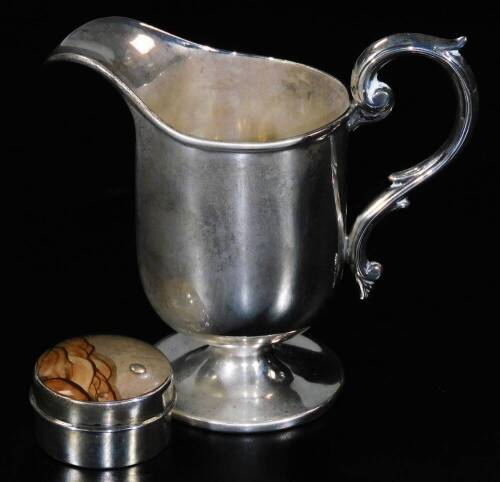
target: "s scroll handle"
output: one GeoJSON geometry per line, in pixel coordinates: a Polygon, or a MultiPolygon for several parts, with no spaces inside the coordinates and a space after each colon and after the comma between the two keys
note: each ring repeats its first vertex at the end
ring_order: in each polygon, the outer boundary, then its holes
{"type": "Polygon", "coordinates": [[[433,59],[445,67],[453,82],[457,94],[458,106],[455,124],[449,137],[437,152],[413,167],[390,175],[391,185],[370,204],[356,219],[348,239],[348,252],[349,262],[361,290],[361,299],[367,298],[374,284],[381,276],[382,268],[379,263],[368,260],[366,254],[366,241],[373,227],[379,219],[389,212],[408,206],[409,202],[406,197],[409,192],[447,165],[459,152],[470,133],[476,116],[478,105],[477,89],[473,74],[458,51],[466,44],[466,37],[450,40],[419,34],[396,34],[380,40],[364,51],[355,64],[351,79],[353,103],[349,125],[351,130],[367,122],[380,120],[386,117],[392,109],[394,102],[391,88],[377,78],[379,70],[393,59],[403,54],[417,54],[433,59]]]}

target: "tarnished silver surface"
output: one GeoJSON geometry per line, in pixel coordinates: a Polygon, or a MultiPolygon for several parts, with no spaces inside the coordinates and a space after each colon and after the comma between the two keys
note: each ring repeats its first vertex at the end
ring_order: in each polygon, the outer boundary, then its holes
{"type": "MultiPolygon", "coordinates": [[[[130,19],[111,17],[93,21],[72,32],[53,53],[50,60],[68,60],[84,64],[103,74],[122,92],[134,117],[137,140],[137,244],[140,274],[147,296],[162,319],[175,330],[194,339],[186,344],[180,334],[164,344],[167,356],[176,342],[184,348],[175,369],[180,375],[179,400],[186,400],[186,390],[197,400],[175,411],[178,417],[210,428],[239,431],[281,428],[305,420],[312,406],[316,411],[334,398],[332,385],[324,392],[292,380],[292,389],[279,389],[271,423],[267,408],[258,409],[259,387],[267,385],[264,353],[278,354],[283,346],[295,346],[291,337],[307,329],[313,316],[332,291],[349,257],[365,297],[380,268],[366,261],[363,244],[373,221],[382,213],[405,204],[406,192],[445,164],[457,152],[469,130],[476,95],[472,79],[452,42],[411,34],[394,35],[376,43],[362,55],[353,72],[353,102],[338,79],[310,67],[291,62],[224,51],[195,44],[130,19]],[[363,122],[384,116],[392,105],[389,88],[377,80],[377,70],[398,52],[415,51],[438,59],[450,69],[459,87],[461,116],[457,133],[436,157],[393,177],[394,185],[359,217],[350,236],[346,234],[345,151],[349,132],[363,122]],[[228,383],[217,386],[221,407],[229,407],[229,401],[257,389],[251,424],[240,410],[241,423],[228,411],[209,411],[211,381],[187,374],[190,368],[210,367],[210,376],[228,383]],[[252,377],[225,377],[229,359],[245,361],[232,355],[242,349],[259,367],[252,377]],[[295,403],[294,397],[304,399],[311,393],[316,397],[312,405],[295,403]],[[205,345],[212,347],[196,351],[196,361],[189,365],[193,348],[205,345]],[[292,418],[287,411],[292,404],[295,410],[292,418]]],[[[297,349],[295,366],[308,366],[306,353],[297,349]]],[[[333,372],[338,371],[338,362],[320,350],[333,372]]],[[[244,366],[237,363],[236,370],[243,375],[244,366]]]]}
{"type": "Polygon", "coordinates": [[[456,90],[458,105],[455,125],[449,137],[437,152],[413,167],[390,175],[391,186],[380,195],[357,217],[348,241],[349,261],[361,290],[361,298],[367,298],[375,282],[381,276],[382,268],[380,263],[367,260],[366,254],[366,241],[375,223],[383,216],[391,211],[407,207],[409,202],[406,196],[409,192],[443,168],[458,154],[471,131],[477,113],[478,103],[477,87],[472,72],[458,51],[466,44],[466,37],[449,40],[421,34],[398,34],[381,39],[365,50],[356,63],[352,73],[351,86],[354,100],[349,126],[352,130],[362,123],[380,120],[386,117],[393,108],[394,100],[391,88],[377,78],[380,69],[395,58],[403,54],[418,54],[434,60],[443,66],[449,74],[456,90]]]}

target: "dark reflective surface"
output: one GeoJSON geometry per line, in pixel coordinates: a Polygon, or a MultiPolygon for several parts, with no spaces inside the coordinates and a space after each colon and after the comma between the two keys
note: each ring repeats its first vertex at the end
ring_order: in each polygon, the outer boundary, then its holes
{"type": "Polygon", "coordinates": [[[44,475],[44,479],[56,482],[144,482],[176,480],[259,481],[263,480],[284,481],[296,480],[306,466],[310,466],[312,475],[323,461],[328,461],[328,466],[323,465],[332,475],[336,472],[332,465],[333,460],[328,457],[330,443],[325,444],[313,453],[308,447],[323,436],[329,427],[328,421],[324,420],[311,423],[302,427],[273,433],[253,435],[239,435],[222,434],[189,427],[178,423],[174,423],[174,438],[169,448],[157,457],[147,462],[128,468],[113,470],[87,470],[58,463],[35,449],[38,472],[44,475]]]}
{"type": "Polygon", "coordinates": [[[189,427],[175,421],[173,438],[169,447],[156,458],[139,465],[122,469],[102,471],[81,469],[61,464],[49,458],[35,444],[29,447],[29,464],[18,464],[15,480],[35,480],[55,482],[118,482],[189,481],[246,482],[265,481],[282,482],[305,481],[372,481],[469,480],[494,481],[496,474],[493,438],[465,435],[463,431],[470,429],[465,424],[450,429],[447,419],[440,427],[436,420],[427,421],[418,414],[413,422],[403,421],[397,428],[391,423],[388,412],[375,403],[375,410],[369,409],[363,413],[363,403],[358,404],[359,417],[345,418],[345,406],[341,403],[340,412],[331,411],[323,417],[304,426],[274,433],[246,435],[222,434],[189,427]]]}

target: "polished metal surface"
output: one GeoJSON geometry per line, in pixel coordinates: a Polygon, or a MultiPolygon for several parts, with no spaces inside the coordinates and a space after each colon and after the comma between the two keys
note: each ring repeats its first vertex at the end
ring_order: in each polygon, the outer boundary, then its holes
{"type": "Polygon", "coordinates": [[[176,334],[159,341],[157,347],[171,359],[175,374],[175,381],[179,393],[173,413],[176,418],[192,425],[207,429],[228,432],[258,432],[282,429],[311,420],[321,415],[334,399],[343,383],[343,370],[336,356],[327,348],[302,335],[298,335],[285,342],[258,348],[238,346],[231,347],[209,346],[184,335],[176,334]]]}
{"type": "Polygon", "coordinates": [[[349,261],[361,290],[361,298],[367,298],[374,284],[381,276],[382,268],[380,263],[368,260],[366,254],[366,245],[367,239],[375,223],[382,217],[392,211],[409,206],[407,194],[446,166],[459,152],[470,133],[474,123],[478,107],[478,94],[474,76],[459,51],[466,43],[466,37],[449,40],[421,34],[397,34],[380,40],[365,50],[356,63],[352,74],[351,85],[354,101],[349,125],[352,130],[362,123],[380,120],[386,117],[393,108],[394,100],[391,88],[378,79],[379,70],[392,60],[404,54],[417,54],[435,60],[444,67],[449,74],[456,90],[458,105],[455,125],[449,137],[437,152],[413,167],[390,175],[391,185],[380,195],[357,217],[348,241],[349,261]]]}
{"type": "Polygon", "coordinates": [[[335,221],[336,217],[330,162],[332,151],[329,138],[290,149],[259,152],[213,152],[187,146],[168,136],[158,135],[158,130],[151,123],[141,123],[137,113],[136,117],[138,162],[136,175],[137,243],[140,274],[148,298],[159,315],[177,332],[192,334],[208,343],[224,344],[224,337],[244,336],[248,337],[281,334],[307,327],[311,316],[326,300],[336,279],[335,258],[341,263],[344,235],[335,221]]]}
{"type": "MultiPolygon", "coordinates": [[[[195,363],[223,367],[240,348],[252,353],[261,377],[239,377],[241,394],[266,384],[265,361],[258,353],[280,353],[280,346],[295,346],[290,338],[306,329],[340,277],[344,263],[350,261],[365,298],[381,267],[366,260],[364,244],[374,221],[382,214],[407,204],[406,193],[449,161],[458,151],[470,129],[477,96],[473,80],[457,49],[461,44],[415,34],[396,34],[373,44],[359,59],[353,73],[353,101],[338,79],[312,68],[292,62],[225,51],[195,44],[133,20],[113,16],[89,22],[69,35],[49,58],[82,63],[100,72],[121,91],[131,110],[136,126],[136,173],[137,243],[140,274],[147,297],[161,318],[176,331],[193,338],[193,346],[211,345],[195,363]],[[438,155],[412,169],[393,175],[393,185],[358,218],[350,235],[346,232],[345,153],[349,133],[361,123],[384,117],[393,105],[389,87],[377,80],[378,69],[401,52],[417,52],[439,60],[452,73],[459,92],[459,120],[456,132],[438,155]]],[[[209,392],[189,392],[195,401],[176,411],[178,417],[216,429],[227,430],[226,417],[232,430],[246,431],[251,423],[263,428],[269,420],[266,409],[254,409],[252,423],[241,410],[239,422],[229,413],[210,420],[209,392]]],[[[278,428],[306,420],[311,407],[295,403],[297,391],[280,390],[270,427],[278,428]],[[291,403],[296,411],[291,419],[286,411],[291,403]]],[[[185,400],[184,390],[202,389],[202,382],[190,383],[188,358],[176,364],[176,378],[180,372],[179,400],[185,400]]],[[[235,398],[234,380],[219,390],[220,406],[227,406],[224,397],[235,398]]],[[[331,390],[312,404],[316,409],[332,400],[331,390]]],[[[296,349],[296,366],[307,366],[305,352],[296,349]]],[[[176,336],[169,343],[180,343],[184,336],[176,336]]],[[[224,379],[217,368],[213,369],[219,380],[224,379]]]]}
{"type": "Polygon", "coordinates": [[[75,400],[66,396],[60,395],[49,388],[42,382],[36,373],[33,374],[32,399],[41,411],[67,424],[74,426],[115,426],[139,424],[157,416],[165,411],[172,401],[174,396],[174,389],[171,376],[161,385],[156,389],[141,396],[128,399],[106,402],[91,402],[75,400]]]}
{"type": "Polygon", "coordinates": [[[338,162],[346,141],[346,126],[349,104],[347,90],[335,79],[314,69],[290,62],[219,51],[187,42],[128,19],[112,18],[93,21],[68,36],[51,56],[52,60],[76,60],[104,72],[125,94],[135,121],[137,140],[136,202],[137,210],[137,241],[140,273],[146,293],[156,311],[173,329],[212,342],[212,337],[278,334],[307,328],[311,316],[329,296],[344,257],[345,235],[343,224],[336,222],[345,210],[344,199],[339,193],[341,180],[335,172],[332,177],[331,162],[338,162]],[[274,104],[249,97],[255,77],[265,91],[272,86],[274,104]],[[172,88],[176,93],[177,110],[169,110],[160,98],[170,99],[172,88]],[[192,109],[192,96],[212,98],[209,103],[192,109]],[[325,112],[320,112],[318,101],[328,99],[333,105],[325,112]],[[297,138],[297,115],[300,111],[300,124],[306,131],[297,138]],[[192,137],[192,133],[214,136],[208,140],[192,137]],[[187,127],[181,134],[170,125],[187,127]]]}
{"type": "Polygon", "coordinates": [[[46,453],[57,460],[72,465],[89,468],[110,468],[130,466],[151,458],[161,452],[169,442],[171,431],[170,412],[141,424],[118,428],[88,428],[74,427],[63,423],[41,411],[32,402],[35,412],[35,429],[37,440],[46,453]]]}
{"type": "Polygon", "coordinates": [[[35,412],[36,428],[36,436],[42,448],[51,456],[60,461],[73,465],[91,468],[109,468],[129,466],[151,458],[165,448],[170,436],[170,421],[172,408],[175,402],[175,392],[171,375],[155,390],[134,398],[107,402],[95,402],[79,401],[60,395],[45,386],[35,371],[30,396],[30,402],[35,412]]]}

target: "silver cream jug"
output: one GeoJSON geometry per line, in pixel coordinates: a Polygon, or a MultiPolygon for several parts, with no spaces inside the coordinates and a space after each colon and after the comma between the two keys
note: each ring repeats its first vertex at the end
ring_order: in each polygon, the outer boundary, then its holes
{"type": "Polygon", "coordinates": [[[364,51],[354,66],[351,83],[352,97],[337,79],[314,68],[286,61],[219,50],[189,42],[137,21],[116,16],[92,21],[73,31],[54,51],[49,59],[82,63],[100,72],[120,90],[131,110],[136,128],[136,184],[137,246],[140,274],[147,297],[161,318],[178,333],[159,342],[159,346],[172,361],[178,397],[173,415],[191,424],[222,431],[261,431],[285,428],[318,416],[333,400],[343,382],[342,368],[332,351],[302,335],[340,277],[345,263],[352,268],[364,299],[381,274],[381,265],[366,258],[365,245],[372,227],[385,213],[408,206],[407,193],[448,164],[457,154],[470,133],[477,109],[477,91],[472,73],[459,53],[466,39],[447,40],[419,34],[396,34],[377,41],[364,51]],[[349,133],[362,124],[383,119],[393,108],[392,89],[377,78],[380,68],[403,53],[422,55],[437,61],[449,72],[457,91],[458,107],[455,128],[438,152],[416,166],[390,175],[390,186],[358,216],[350,233],[346,233],[345,154],[349,133]]]}

